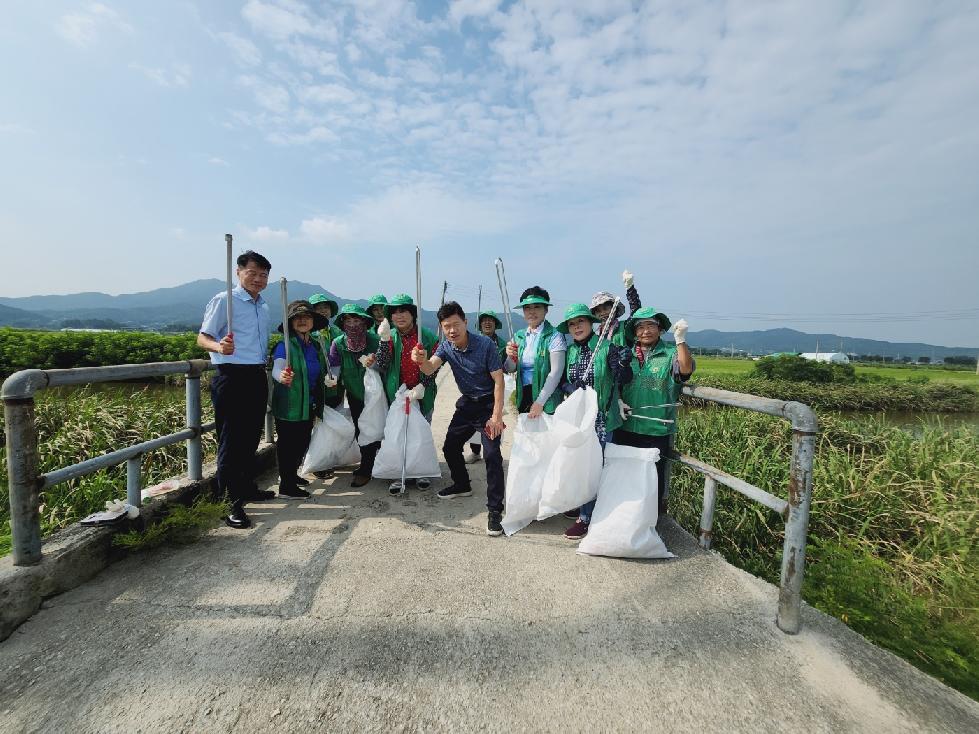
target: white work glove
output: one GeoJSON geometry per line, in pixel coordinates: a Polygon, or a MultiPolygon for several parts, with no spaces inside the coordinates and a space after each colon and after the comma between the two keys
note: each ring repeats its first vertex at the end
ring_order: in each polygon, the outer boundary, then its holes
{"type": "Polygon", "coordinates": [[[385,317],[378,326],[376,332],[381,342],[387,342],[391,341],[391,327],[389,322],[385,317]]]}
{"type": "Polygon", "coordinates": [[[334,377],[331,374],[327,373],[324,379],[325,385],[328,388],[333,388],[337,386],[338,380],[334,377]]]}
{"type": "Polygon", "coordinates": [[[134,519],[138,517],[140,513],[140,509],[126,503],[121,500],[114,500],[112,501],[106,501],[105,504],[106,511],[111,512],[118,512],[125,511],[129,519],[134,519]]]}
{"type": "Polygon", "coordinates": [[[370,368],[374,364],[375,360],[375,354],[368,354],[366,355],[362,355],[359,359],[360,364],[366,368],[370,368]]]}
{"type": "Polygon", "coordinates": [[[688,325],[685,319],[681,319],[673,325],[672,330],[674,334],[674,338],[677,345],[686,343],[686,334],[688,329],[688,325]]]}
{"type": "Polygon", "coordinates": [[[410,398],[420,402],[424,398],[425,392],[425,388],[423,384],[419,384],[412,388],[407,393],[410,398]]]}
{"type": "Polygon", "coordinates": [[[622,272],[622,278],[624,285],[627,290],[634,286],[634,278],[632,272],[627,269],[622,272]]]}
{"type": "Polygon", "coordinates": [[[620,417],[624,421],[628,420],[631,417],[632,411],[631,407],[626,403],[620,399],[618,400],[620,417]]]}

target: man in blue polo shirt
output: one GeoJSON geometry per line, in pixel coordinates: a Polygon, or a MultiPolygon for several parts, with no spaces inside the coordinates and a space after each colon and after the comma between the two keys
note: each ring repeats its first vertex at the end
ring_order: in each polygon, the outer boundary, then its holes
{"type": "Polygon", "coordinates": [[[442,449],[454,483],[436,493],[442,499],[471,496],[472,490],[462,448],[476,430],[481,433],[487,476],[487,535],[501,536],[505,485],[500,445],[503,429],[504,386],[502,364],[496,343],[485,336],[468,331],[464,310],[457,302],[449,301],[436,313],[445,337],[430,359],[419,344],[412,352],[412,359],[426,375],[434,374],[445,361],[449,363],[462,396],[456,403],[456,410],[450,423],[442,449]]]}
{"type": "Polygon", "coordinates": [[[243,506],[248,501],[275,497],[272,491],[260,491],[254,483],[255,457],[263,426],[268,396],[266,365],[269,337],[269,307],[260,293],[267,287],[271,263],[261,254],[248,250],[237,258],[238,286],[232,290],[232,322],[230,330],[227,315],[227,294],[224,290],[213,297],[206,308],[197,343],[209,352],[217,371],[210,384],[218,439],[217,480],[219,492],[228,496],[233,509],[225,521],[230,527],[241,529],[251,526],[243,506]]]}

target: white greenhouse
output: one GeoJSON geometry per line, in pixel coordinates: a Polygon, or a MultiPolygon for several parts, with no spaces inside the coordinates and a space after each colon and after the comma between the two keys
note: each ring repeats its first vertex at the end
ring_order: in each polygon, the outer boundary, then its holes
{"type": "Polygon", "coordinates": [[[805,359],[819,362],[836,363],[850,363],[847,354],[840,352],[815,352],[813,353],[803,353],[799,355],[805,359]]]}

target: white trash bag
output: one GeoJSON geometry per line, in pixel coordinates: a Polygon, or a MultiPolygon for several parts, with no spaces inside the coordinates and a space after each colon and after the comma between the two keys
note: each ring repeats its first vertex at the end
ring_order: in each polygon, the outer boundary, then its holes
{"type": "Polygon", "coordinates": [[[537,516],[540,503],[542,484],[552,456],[556,450],[561,438],[552,428],[555,421],[552,416],[545,414],[534,420],[526,414],[520,414],[517,419],[506,477],[505,496],[505,509],[502,526],[507,536],[511,535],[530,524],[537,516]]]}
{"type": "Polygon", "coordinates": [[[369,368],[365,370],[364,381],[364,407],[358,420],[359,434],[357,441],[361,447],[380,441],[384,437],[388,408],[385,389],[379,373],[375,370],[369,368]]]}
{"type": "Polygon", "coordinates": [[[513,395],[516,390],[516,373],[503,374],[504,375],[504,407],[512,404],[511,401],[513,395]]]}
{"type": "Polygon", "coordinates": [[[360,463],[360,450],[354,438],[355,429],[353,424],[349,419],[330,407],[323,407],[323,419],[317,419],[314,425],[308,449],[299,472],[301,475],[317,471],[324,471],[334,467],[360,463]]]}
{"type": "Polygon", "coordinates": [[[560,438],[542,481],[540,502],[536,519],[543,520],[554,515],[577,508],[596,497],[600,485],[603,461],[601,445],[595,430],[595,423],[598,411],[597,394],[593,388],[577,389],[557,407],[553,415],[554,425],[552,429],[560,438]]]}
{"type": "Polygon", "coordinates": [[[407,463],[405,469],[405,478],[441,478],[441,472],[432,434],[431,426],[422,414],[418,400],[410,399],[410,413],[405,416],[405,395],[408,389],[402,384],[399,388],[388,412],[381,446],[377,454],[373,469],[373,477],[392,480],[401,480],[405,441],[405,421],[407,417],[407,463]]]}
{"type": "Polygon", "coordinates": [[[655,529],[658,516],[658,489],[656,462],[661,459],[659,450],[654,448],[643,449],[607,443],[605,451],[605,466],[602,472],[601,482],[587,535],[578,545],[577,552],[582,554],[628,558],[671,558],[675,555],[669,552],[655,529]]]}

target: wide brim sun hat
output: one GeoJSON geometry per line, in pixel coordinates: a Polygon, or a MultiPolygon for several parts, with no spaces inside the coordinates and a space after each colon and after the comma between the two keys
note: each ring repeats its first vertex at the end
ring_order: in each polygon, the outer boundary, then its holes
{"type": "Polygon", "coordinates": [[[668,331],[673,324],[670,320],[664,313],[656,311],[653,307],[645,307],[639,309],[625,322],[624,333],[627,340],[632,341],[635,337],[634,332],[635,326],[638,322],[648,320],[653,320],[658,323],[662,332],[668,331]]]}
{"type": "MultiPolygon", "coordinates": [[[[313,318],[313,331],[318,331],[329,327],[329,320],[325,317],[314,310],[309,302],[305,300],[297,300],[289,303],[287,307],[287,312],[286,321],[291,321],[294,317],[305,315],[313,318]]],[[[277,329],[280,333],[284,333],[284,324],[280,323],[277,329]]]]}
{"type": "Polygon", "coordinates": [[[571,305],[565,310],[564,319],[555,327],[558,331],[565,334],[569,333],[568,322],[576,318],[585,318],[589,320],[593,323],[597,323],[600,321],[584,303],[576,303],[571,305]]]}
{"type": "Polygon", "coordinates": [[[408,294],[396,294],[385,306],[385,314],[390,322],[392,311],[396,308],[404,308],[409,310],[412,314],[414,319],[417,321],[417,307],[414,303],[413,299],[408,294]]]}
{"type": "MultiPolygon", "coordinates": [[[[600,306],[606,303],[610,304],[615,301],[615,296],[611,293],[606,291],[602,291],[595,294],[592,298],[590,304],[590,310],[593,311],[600,306]]],[[[625,305],[620,301],[616,309],[615,318],[620,319],[625,313],[625,305]]]]}

